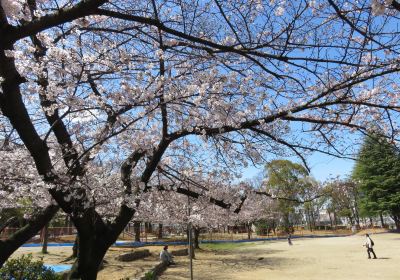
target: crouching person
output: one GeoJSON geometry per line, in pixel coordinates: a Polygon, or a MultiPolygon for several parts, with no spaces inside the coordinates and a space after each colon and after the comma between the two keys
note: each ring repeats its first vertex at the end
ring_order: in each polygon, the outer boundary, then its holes
{"type": "Polygon", "coordinates": [[[164,246],[164,248],[162,252],[161,250],[160,256],[160,260],[168,265],[171,265],[176,263],[173,261],[173,257],[171,253],[169,252],[168,251],[168,246],[164,246]]]}

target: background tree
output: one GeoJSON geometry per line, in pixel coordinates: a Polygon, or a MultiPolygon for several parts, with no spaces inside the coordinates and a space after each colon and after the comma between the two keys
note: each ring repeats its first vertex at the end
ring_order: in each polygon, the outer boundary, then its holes
{"type": "Polygon", "coordinates": [[[278,208],[282,216],[282,224],[285,231],[289,233],[293,224],[291,217],[295,214],[295,209],[298,204],[295,200],[301,200],[301,197],[307,187],[308,183],[307,178],[309,174],[306,168],[300,164],[294,163],[288,160],[274,160],[266,165],[266,188],[268,192],[277,197],[284,197],[292,199],[294,201],[286,200],[279,200],[278,204],[278,208]]]}
{"type": "Polygon", "coordinates": [[[376,134],[365,136],[364,143],[359,152],[353,172],[354,179],[359,180],[361,191],[360,207],[368,214],[372,214],[379,215],[386,212],[394,221],[398,230],[400,229],[400,154],[397,147],[387,139],[376,134]]]}
{"type": "Polygon", "coordinates": [[[307,201],[299,206],[301,212],[303,212],[306,223],[311,231],[315,229],[317,221],[319,220],[320,211],[324,202],[324,198],[322,195],[322,190],[320,184],[313,178],[308,176],[308,177],[304,179],[304,186],[302,192],[300,193],[301,201],[307,201]]]}
{"type": "Polygon", "coordinates": [[[354,225],[360,228],[360,218],[358,201],[359,199],[359,185],[350,179],[336,179],[327,183],[324,189],[324,193],[326,194],[326,199],[325,203],[328,213],[329,217],[331,220],[331,225],[336,225],[340,218],[345,218],[349,221],[350,225],[354,225]]]}

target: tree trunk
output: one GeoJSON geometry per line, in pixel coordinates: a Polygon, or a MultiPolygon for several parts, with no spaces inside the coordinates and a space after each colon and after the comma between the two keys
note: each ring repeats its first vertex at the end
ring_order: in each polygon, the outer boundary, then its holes
{"type": "Polygon", "coordinates": [[[365,227],[367,223],[366,224],[366,219],[364,218],[362,218],[362,222],[364,226],[365,229],[365,227]]]}
{"type": "Polygon", "coordinates": [[[250,223],[246,223],[247,231],[248,239],[251,239],[251,224],[250,223]]]}
{"type": "Polygon", "coordinates": [[[393,214],[392,217],[393,221],[394,220],[397,232],[398,231],[400,231],[400,215],[393,214]]]}
{"type": "Polygon", "coordinates": [[[284,225],[285,231],[286,233],[290,233],[290,224],[289,217],[289,213],[284,213],[284,225]]]}
{"type": "Polygon", "coordinates": [[[356,222],[357,229],[358,229],[362,228],[360,226],[360,219],[358,211],[358,206],[357,201],[355,198],[354,214],[354,215],[356,222]]]}
{"type": "Polygon", "coordinates": [[[106,225],[96,211],[92,208],[87,210],[84,214],[77,217],[72,217],[73,220],[78,232],[78,243],[77,258],[70,271],[69,275],[69,279],[90,280],[96,280],[99,268],[108,249],[117,239],[128,223],[134,212],[131,210],[127,210],[128,213],[119,218],[111,225],[110,224],[106,225]]]}
{"type": "Polygon", "coordinates": [[[157,238],[160,239],[164,238],[163,237],[163,224],[160,223],[158,227],[158,234],[157,238]]]}
{"type": "Polygon", "coordinates": [[[370,225],[372,228],[374,226],[373,223],[372,217],[369,217],[370,225]]]}
{"type": "Polygon", "coordinates": [[[190,251],[191,253],[191,258],[194,259],[195,259],[195,254],[193,238],[193,232],[192,232],[194,227],[191,227],[191,230],[189,230],[189,224],[186,231],[187,231],[187,238],[189,246],[188,251],[190,255],[190,251]],[[189,239],[190,240],[192,241],[190,243],[189,239]],[[190,238],[189,237],[190,234],[190,238]]]}
{"type": "Polygon", "coordinates": [[[119,213],[115,220],[111,223],[105,223],[96,211],[94,207],[84,209],[85,211],[82,215],[82,211],[75,213],[71,217],[78,232],[79,243],[78,257],[70,271],[69,279],[90,280],[96,280],[99,268],[109,247],[113,245],[121,233],[126,228],[127,224],[131,221],[135,211],[125,205],[122,205],[119,213]]]}
{"type": "Polygon", "coordinates": [[[136,242],[140,242],[140,225],[141,225],[140,221],[134,221],[133,227],[134,227],[135,238],[134,241],[136,242]]]}
{"type": "Polygon", "coordinates": [[[309,210],[306,210],[306,222],[308,225],[310,232],[311,232],[313,231],[311,219],[311,215],[309,210]]]}
{"type": "Polygon", "coordinates": [[[91,280],[95,280],[101,263],[108,248],[106,243],[102,236],[98,236],[94,231],[92,234],[80,234],[79,239],[79,244],[78,257],[72,267],[70,272],[69,279],[91,280]]]}
{"type": "Polygon", "coordinates": [[[381,212],[380,215],[381,227],[384,228],[385,227],[384,218],[383,220],[383,215],[381,212]]]}
{"type": "Polygon", "coordinates": [[[348,218],[350,221],[351,226],[355,225],[354,224],[353,219],[351,215],[349,215],[348,218]]]}
{"type": "Polygon", "coordinates": [[[331,214],[328,210],[328,216],[330,221],[331,229],[333,229],[333,221],[331,215],[331,214]]]}
{"type": "Polygon", "coordinates": [[[69,215],[66,215],[64,221],[64,227],[68,228],[70,223],[69,220],[69,215]]]}
{"type": "Polygon", "coordinates": [[[48,231],[49,225],[49,223],[48,223],[44,226],[42,234],[43,241],[42,246],[42,252],[43,254],[47,254],[48,253],[47,249],[49,233],[48,231]]]}
{"type": "Polygon", "coordinates": [[[333,212],[333,219],[335,228],[336,230],[337,224],[337,217],[336,212],[333,212]]]}
{"type": "Polygon", "coordinates": [[[37,232],[47,224],[58,211],[59,207],[54,205],[50,205],[44,209],[41,213],[37,215],[29,221],[24,227],[20,229],[11,236],[5,240],[0,240],[0,268],[4,263],[16,250],[30,239],[37,234],[37,232]]]}
{"type": "Polygon", "coordinates": [[[276,234],[276,224],[274,219],[272,223],[272,229],[275,236],[276,234]]]}
{"type": "Polygon", "coordinates": [[[195,227],[193,228],[194,234],[194,239],[193,241],[195,250],[196,249],[200,249],[199,244],[199,239],[200,229],[199,227],[195,227]]]}
{"type": "Polygon", "coordinates": [[[72,256],[70,257],[74,258],[74,259],[78,257],[79,247],[79,236],[77,235],[75,239],[74,244],[72,249],[73,253],[72,251],[72,256]]]}

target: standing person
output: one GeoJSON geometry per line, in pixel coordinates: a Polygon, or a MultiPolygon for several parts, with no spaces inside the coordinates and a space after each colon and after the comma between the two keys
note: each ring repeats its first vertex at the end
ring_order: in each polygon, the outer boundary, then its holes
{"type": "Polygon", "coordinates": [[[173,257],[171,253],[169,252],[168,251],[168,246],[164,246],[163,251],[161,251],[160,256],[161,261],[166,263],[168,265],[175,264],[174,260],[173,262],[173,257]]]}
{"type": "Polygon", "coordinates": [[[368,258],[369,259],[371,259],[370,253],[372,252],[372,253],[374,257],[374,259],[377,259],[376,255],[373,249],[374,243],[370,237],[369,238],[369,234],[366,234],[366,243],[363,245],[367,248],[368,258]]]}
{"type": "Polygon", "coordinates": [[[287,238],[289,246],[290,245],[292,245],[291,236],[291,234],[289,233],[287,238]]]}

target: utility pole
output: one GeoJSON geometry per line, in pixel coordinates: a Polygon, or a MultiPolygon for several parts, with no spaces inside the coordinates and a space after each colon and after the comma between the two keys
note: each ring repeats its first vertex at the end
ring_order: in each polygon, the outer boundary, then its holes
{"type": "Polygon", "coordinates": [[[190,280],[193,280],[193,264],[192,260],[193,252],[192,235],[192,227],[191,222],[189,222],[188,227],[188,232],[189,250],[189,257],[190,261],[189,264],[190,276],[190,280]]]}
{"type": "Polygon", "coordinates": [[[189,256],[189,266],[190,276],[190,280],[193,280],[193,265],[192,258],[193,254],[192,237],[192,225],[190,219],[190,199],[188,195],[188,240],[189,246],[188,250],[189,256]]]}

